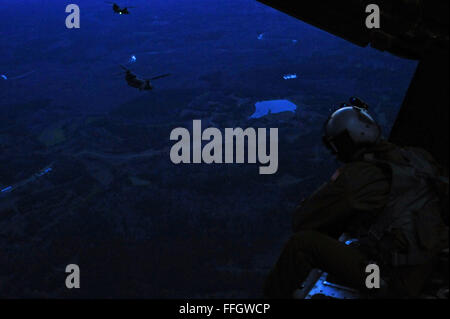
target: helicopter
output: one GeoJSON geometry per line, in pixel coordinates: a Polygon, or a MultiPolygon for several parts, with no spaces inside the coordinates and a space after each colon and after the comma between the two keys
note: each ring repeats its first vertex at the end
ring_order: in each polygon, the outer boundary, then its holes
{"type": "Polygon", "coordinates": [[[131,8],[135,8],[133,7],[127,7],[121,8],[118,4],[110,2],[104,2],[110,4],[114,5],[113,6],[112,8],[114,12],[120,15],[126,15],[130,14],[129,10],[127,9],[131,8]]]}
{"type": "Polygon", "coordinates": [[[125,79],[128,85],[131,87],[139,89],[141,91],[151,91],[153,88],[151,81],[163,78],[172,75],[170,74],[164,74],[153,77],[149,79],[144,79],[140,78],[123,65],[119,65],[125,72],[125,79]]]}

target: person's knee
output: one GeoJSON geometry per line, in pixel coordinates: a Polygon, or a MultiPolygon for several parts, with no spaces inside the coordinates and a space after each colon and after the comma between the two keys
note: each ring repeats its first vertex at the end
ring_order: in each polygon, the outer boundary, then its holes
{"type": "Polygon", "coordinates": [[[320,238],[320,233],[319,233],[315,231],[300,231],[291,236],[287,244],[287,246],[295,249],[298,251],[308,251],[312,249],[317,243],[319,236],[320,238]]]}
{"type": "Polygon", "coordinates": [[[300,231],[292,235],[291,238],[293,240],[304,241],[308,242],[310,241],[314,241],[320,234],[319,232],[310,230],[303,230],[305,231],[300,231]]]}

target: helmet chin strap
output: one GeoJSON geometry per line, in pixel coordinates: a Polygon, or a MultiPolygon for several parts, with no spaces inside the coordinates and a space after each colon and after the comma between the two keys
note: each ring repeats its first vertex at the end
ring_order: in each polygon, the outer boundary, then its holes
{"type": "Polygon", "coordinates": [[[339,153],[338,149],[332,141],[329,141],[329,144],[328,144],[332,151],[337,154],[339,153]]]}

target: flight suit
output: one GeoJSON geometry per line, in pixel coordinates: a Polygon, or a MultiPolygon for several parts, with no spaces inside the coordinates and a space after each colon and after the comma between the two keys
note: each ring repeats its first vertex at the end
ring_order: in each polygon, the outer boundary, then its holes
{"type": "MultiPolygon", "coordinates": [[[[389,199],[391,184],[391,176],[390,172],[375,164],[361,160],[357,160],[346,164],[337,171],[330,180],[315,192],[310,198],[306,200],[295,210],[293,218],[293,229],[295,233],[286,244],[275,266],[266,279],[264,290],[265,296],[271,298],[291,298],[294,291],[300,287],[301,283],[305,280],[311,269],[318,268],[339,279],[341,283],[368,293],[365,283],[367,275],[365,271],[367,265],[376,261],[377,257],[369,249],[350,247],[338,240],[343,232],[351,234],[353,238],[364,238],[371,226],[384,209],[389,199]]],[[[392,279],[389,283],[391,292],[398,297],[413,297],[418,295],[427,277],[432,269],[432,260],[419,265],[398,267],[380,266],[381,277],[386,274],[392,279]]],[[[397,146],[384,141],[367,151],[387,160],[399,163],[403,160],[399,154],[397,146]]],[[[404,245],[401,233],[396,240],[396,245],[404,245]]]]}

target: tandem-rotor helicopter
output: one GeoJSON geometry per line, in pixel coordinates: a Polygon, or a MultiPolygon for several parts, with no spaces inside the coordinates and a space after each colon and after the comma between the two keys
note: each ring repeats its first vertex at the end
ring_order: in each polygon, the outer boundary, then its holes
{"type": "Polygon", "coordinates": [[[133,7],[127,7],[121,8],[118,4],[110,2],[105,2],[105,3],[114,5],[112,7],[114,13],[121,15],[126,15],[130,14],[129,10],[127,9],[131,8],[135,8],[133,7]]]}
{"type": "Polygon", "coordinates": [[[166,77],[172,75],[170,74],[164,74],[153,77],[149,79],[144,79],[140,78],[123,65],[119,65],[125,72],[125,79],[128,85],[131,87],[139,89],[141,91],[151,91],[153,88],[151,81],[152,81],[166,77]]]}

